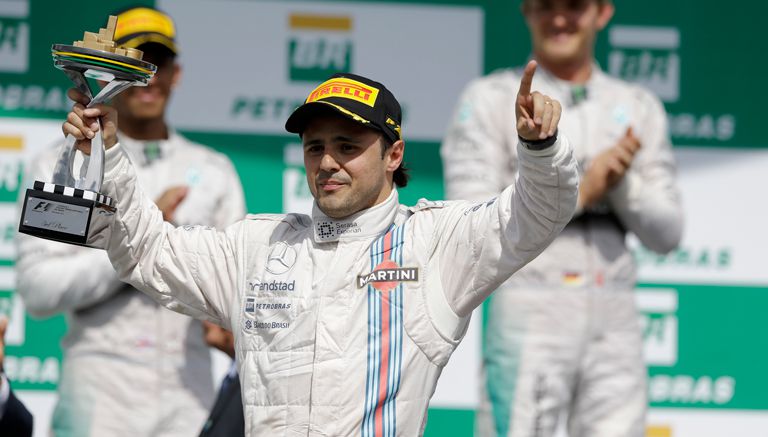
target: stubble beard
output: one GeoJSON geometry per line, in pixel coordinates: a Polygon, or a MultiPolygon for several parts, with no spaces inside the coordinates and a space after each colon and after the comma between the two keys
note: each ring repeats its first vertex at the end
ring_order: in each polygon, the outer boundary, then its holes
{"type": "Polygon", "coordinates": [[[362,191],[355,189],[350,185],[341,189],[348,193],[337,193],[320,197],[316,195],[316,201],[319,209],[329,217],[336,219],[343,219],[372,206],[378,197],[381,187],[373,186],[366,190],[362,191]]]}

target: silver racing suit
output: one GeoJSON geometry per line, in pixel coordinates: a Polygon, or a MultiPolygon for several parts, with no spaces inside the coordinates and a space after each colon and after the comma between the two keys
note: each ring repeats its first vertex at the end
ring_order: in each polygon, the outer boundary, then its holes
{"type": "Polygon", "coordinates": [[[223,324],[234,332],[248,436],[417,436],[423,434],[428,403],[440,373],[464,334],[471,312],[504,280],[542,251],[571,217],[577,196],[577,172],[568,141],[561,137],[553,146],[541,151],[520,150],[521,177],[495,199],[480,203],[423,201],[411,209],[399,204],[396,190],[382,203],[341,220],[331,219],[316,209],[312,215],[254,215],[222,231],[202,226],[175,227],[163,223],[156,207],[139,189],[131,166],[117,147],[107,152],[106,193],[118,201],[117,212],[108,232],[108,253],[121,278],[136,286],[170,309],[223,324]]]}
{"type": "MultiPolygon", "coordinates": [[[[64,312],[67,318],[68,331],[62,343],[64,354],[59,389],[59,399],[54,412],[53,431],[57,437],[118,436],[193,436],[199,433],[214,399],[209,348],[204,344],[201,324],[164,308],[139,291],[119,280],[104,251],[54,242],[18,234],[18,290],[29,313],[38,318],[64,312]]],[[[189,192],[174,214],[176,223],[225,226],[245,217],[244,199],[239,178],[229,159],[222,154],[191,142],[172,131],[168,141],[136,141],[121,134],[123,145],[136,167],[137,179],[150,199],[156,199],[169,187],[181,185],[189,186],[189,192]]],[[[27,177],[28,185],[34,180],[49,181],[52,175],[58,149],[50,149],[31,162],[27,177]]]]}
{"type": "MultiPolygon", "coordinates": [[[[682,212],[675,180],[675,168],[664,109],[658,99],[644,89],[607,76],[595,64],[591,78],[584,88],[575,87],[540,68],[533,80],[533,88],[560,101],[564,108],[559,130],[570,139],[581,168],[588,168],[594,156],[617,143],[630,126],[642,145],[626,175],[601,203],[586,211],[579,211],[547,250],[507,281],[491,299],[484,339],[482,402],[475,421],[478,436],[552,436],[561,411],[569,409],[570,437],[643,436],[646,405],[645,368],[641,355],[641,336],[633,296],[636,272],[633,258],[624,241],[630,231],[648,248],[663,253],[675,248],[681,238],[682,212]]],[[[447,198],[480,201],[494,197],[515,179],[522,166],[516,149],[515,102],[522,70],[504,70],[473,81],[463,93],[441,149],[447,198]]]]}

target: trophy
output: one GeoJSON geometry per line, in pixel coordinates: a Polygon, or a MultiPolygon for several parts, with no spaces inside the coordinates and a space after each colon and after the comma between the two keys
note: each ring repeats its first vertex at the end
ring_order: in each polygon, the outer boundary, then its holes
{"type": "MultiPolygon", "coordinates": [[[[73,168],[77,150],[74,146],[76,140],[72,135],[68,135],[61,149],[51,183],[35,181],[32,189],[27,189],[22,208],[19,232],[46,239],[104,249],[106,242],[99,234],[109,223],[116,210],[114,199],[100,193],[104,172],[104,151],[102,134],[103,128],[99,119],[99,129],[92,140],[91,155],[84,159],[76,179],[73,168]]],[[[142,61],[143,52],[135,49],[115,47],[114,39],[117,17],[110,15],[106,29],[102,28],[99,33],[85,32],[82,41],[76,41],[71,45],[53,44],[52,51],[54,65],[68,76],[79,90],[91,98],[88,107],[109,101],[113,97],[131,86],[146,86],[156,71],[156,65],[142,61]],[[86,78],[91,78],[107,84],[94,96],[86,78]]]]}

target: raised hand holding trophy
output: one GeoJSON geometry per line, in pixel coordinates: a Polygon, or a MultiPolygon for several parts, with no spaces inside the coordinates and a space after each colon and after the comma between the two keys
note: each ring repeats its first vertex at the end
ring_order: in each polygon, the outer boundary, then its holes
{"type": "MultiPolygon", "coordinates": [[[[68,135],[62,148],[56,165],[51,183],[35,181],[32,189],[27,189],[23,204],[19,232],[52,240],[98,248],[104,248],[106,242],[95,237],[106,225],[116,210],[114,199],[100,194],[104,171],[104,152],[101,121],[100,127],[92,140],[91,154],[82,164],[79,177],[75,178],[73,168],[76,152],[74,136],[68,135]]],[[[110,15],[106,29],[102,28],[98,34],[85,31],[83,41],[76,41],[71,45],[56,44],[51,47],[55,67],[65,72],[79,90],[91,98],[88,107],[107,102],[113,97],[131,86],[146,86],[158,68],[154,64],[142,61],[142,52],[135,49],[115,47],[114,39],[117,17],[110,15]],[[94,96],[85,77],[105,82],[105,86],[94,96]]]]}

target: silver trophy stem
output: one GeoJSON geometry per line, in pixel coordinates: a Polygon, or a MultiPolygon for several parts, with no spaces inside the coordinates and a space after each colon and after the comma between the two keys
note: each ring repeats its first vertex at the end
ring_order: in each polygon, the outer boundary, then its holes
{"type": "Polygon", "coordinates": [[[80,72],[69,70],[63,70],[64,72],[77,87],[83,93],[90,98],[94,98],[90,88],[84,75],[80,72]]]}
{"type": "MultiPolygon", "coordinates": [[[[103,180],[104,166],[103,127],[98,119],[99,129],[91,142],[91,153],[87,160],[87,170],[85,174],[81,170],[79,178],[75,178],[73,168],[75,155],[77,150],[74,146],[76,139],[71,135],[67,136],[59,154],[59,158],[55,167],[52,182],[59,185],[69,186],[88,191],[100,192],[103,180]]],[[[86,107],[91,107],[108,101],[116,95],[135,84],[134,81],[124,80],[113,78],[90,102],[86,107]]],[[[84,76],[81,72],[69,70],[64,71],[75,84],[77,88],[90,97],[92,93],[84,76]]]]}

